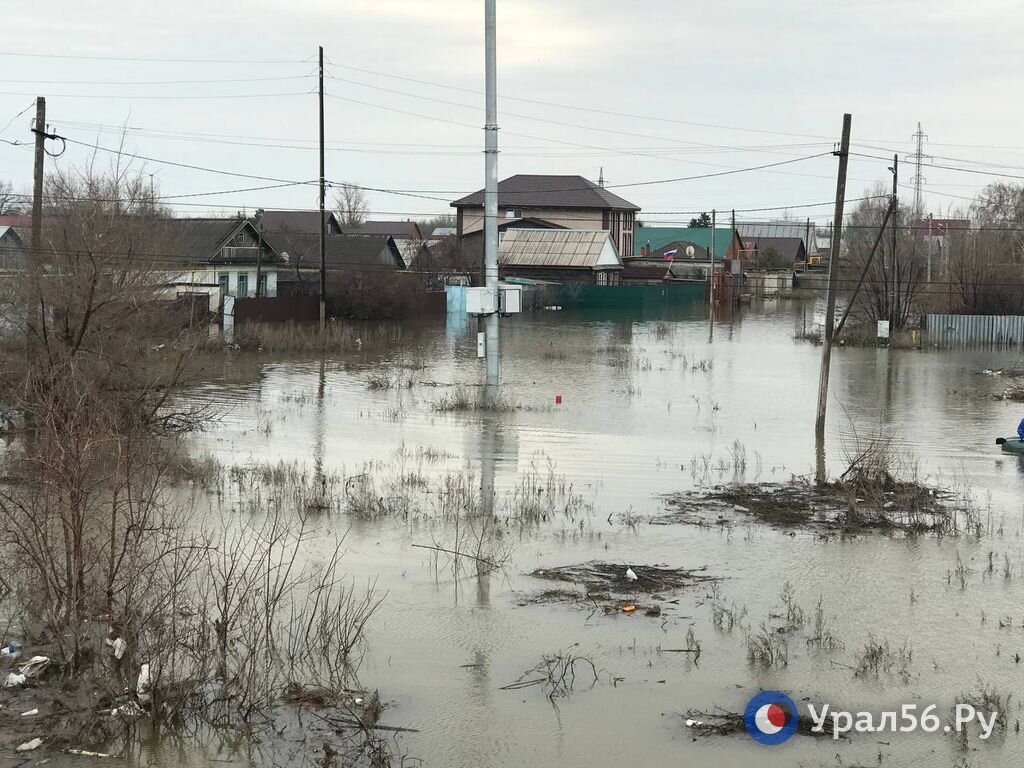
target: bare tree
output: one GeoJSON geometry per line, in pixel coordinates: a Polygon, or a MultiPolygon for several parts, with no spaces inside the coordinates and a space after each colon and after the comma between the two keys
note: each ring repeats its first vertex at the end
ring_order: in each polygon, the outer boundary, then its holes
{"type": "Polygon", "coordinates": [[[0,215],[16,215],[21,214],[25,210],[21,195],[15,193],[12,183],[8,181],[0,181],[0,215]]]}
{"type": "Polygon", "coordinates": [[[334,194],[334,207],[342,229],[357,227],[364,223],[369,212],[369,205],[364,192],[360,187],[345,183],[336,188],[334,194]]]}
{"type": "Polygon", "coordinates": [[[1024,311],[1024,281],[1021,277],[1024,260],[1024,186],[996,182],[985,187],[970,207],[969,214],[977,226],[970,230],[949,232],[943,238],[945,262],[948,279],[947,303],[949,311],[973,314],[1018,314],[1024,311]]]}
{"type": "Polygon", "coordinates": [[[186,378],[197,335],[168,313],[162,282],[174,245],[166,222],[153,208],[147,185],[118,160],[110,170],[62,171],[48,178],[44,188],[45,219],[40,253],[5,285],[0,301],[8,326],[0,344],[0,398],[22,417],[26,433],[16,458],[6,470],[20,480],[0,494],[0,510],[8,524],[0,532],[1,557],[20,577],[22,606],[48,630],[74,669],[83,659],[82,633],[91,615],[129,610],[123,599],[124,585],[144,579],[146,561],[153,568],[163,558],[168,509],[163,478],[173,465],[173,446],[155,441],[193,428],[202,414],[174,406],[171,394],[186,378]]]}
{"type": "Polygon", "coordinates": [[[913,237],[902,216],[895,216],[891,218],[878,250],[869,262],[871,250],[885,215],[889,200],[880,184],[867,192],[852,212],[844,234],[846,264],[844,271],[850,290],[865,269],[865,279],[850,316],[865,323],[888,319],[894,329],[904,328],[919,310],[918,301],[925,287],[926,259],[922,244],[913,237]],[[896,228],[895,253],[891,233],[891,226],[896,228]]]}

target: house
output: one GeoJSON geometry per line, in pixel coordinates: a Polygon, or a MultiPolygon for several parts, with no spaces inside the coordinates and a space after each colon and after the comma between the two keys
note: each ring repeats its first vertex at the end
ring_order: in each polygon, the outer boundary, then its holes
{"type": "Polygon", "coordinates": [[[769,238],[777,239],[782,238],[793,240],[797,239],[804,243],[805,252],[807,256],[817,256],[817,239],[814,226],[807,223],[784,220],[780,221],[750,222],[737,224],[736,229],[745,244],[755,241],[765,241],[769,238]]]}
{"type": "MultiPolygon", "coordinates": [[[[618,254],[633,254],[635,220],[640,208],[597,184],[578,175],[534,175],[520,174],[502,180],[498,185],[498,202],[499,217],[505,221],[530,218],[543,221],[571,230],[592,231],[607,230],[618,254]]],[[[483,228],[484,190],[479,191],[450,203],[457,211],[456,220],[459,240],[483,228]]]]}
{"type": "MultiPolygon", "coordinates": [[[[637,247],[633,254],[640,257],[655,254],[673,244],[693,245],[695,249],[702,249],[703,259],[708,261],[708,254],[712,245],[712,229],[708,227],[670,227],[642,226],[637,229],[637,247]]],[[[714,247],[716,265],[728,259],[744,258],[744,244],[737,232],[729,228],[718,227],[714,231],[714,247]]],[[[698,250],[693,259],[700,261],[698,250]]]]}
{"type": "Polygon", "coordinates": [[[0,271],[15,270],[24,266],[27,249],[21,237],[13,226],[0,225],[0,271]]]}
{"type": "Polygon", "coordinates": [[[951,240],[969,234],[972,228],[970,220],[966,219],[938,218],[929,216],[915,221],[911,224],[911,230],[915,236],[922,239],[925,244],[925,249],[928,254],[936,254],[941,255],[947,253],[950,247],[951,240]]]}
{"type": "Polygon", "coordinates": [[[344,234],[381,235],[391,236],[398,248],[406,267],[410,266],[423,247],[426,239],[417,222],[413,221],[367,221],[356,227],[344,227],[344,234]]]}
{"type": "MultiPolygon", "coordinates": [[[[710,261],[708,248],[692,240],[677,240],[665,244],[655,250],[623,259],[624,267],[622,278],[623,282],[647,284],[670,281],[693,280],[703,280],[707,278],[710,261]]],[[[724,270],[726,262],[722,260],[716,260],[716,270],[724,270]]],[[[716,250],[718,250],[718,243],[716,238],[716,250]]]]}
{"type": "Polygon", "coordinates": [[[808,255],[803,237],[761,237],[759,238],[744,238],[744,242],[748,249],[753,252],[752,261],[755,267],[774,269],[793,269],[797,264],[806,264],[808,255]]]}
{"type": "Polygon", "coordinates": [[[178,293],[203,293],[210,296],[211,310],[216,310],[223,295],[244,298],[257,296],[257,280],[259,280],[259,296],[276,297],[278,271],[287,263],[267,238],[258,231],[250,218],[181,218],[169,220],[170,236],[176,240],[175,252],[180,254],[181,268],[169,272],[166,284],[178,293]]]}
{"type": "MultiPolygon", "coordinates": [[[[482,269],[484,256],[484,250],[483,229],[478,229],[463,236],[459,239],[461,258],[463,263],[477,265],[482,269]]],[[[506,232],[513,229],[534,230],[563,230],[567,228],[543,219],[532,217],[524,217],[499,222],[498,226],[499,242],[506,232]]]]}
{"type": "Polygon", "coordinates": [[[27,232],[31,229],[31,216],[23,214],[11,214],[7,215],[0,215],[0,227],[10,226],[27,232]]]}
{"type": "Polygon", "coordinates": [[[604,230],[536,229],[521,229],[509,228],[501,238],[499,252],[499,275],[503,278],[523,278],[549,281],[609,285],[618,285],[623,265],[610,233],[604,230]]]}
{"type": "MultiPolygon", "coordinates": [[[[265,210],[262,214],[260,221],[260,228],[265,232],[289,233],[298,234],[319,234],[319,210],[265,210]]],[[[325,211],[326,233],[331,234],[340,234],[342,230],[339,221],[333,212],[325,211]]]]}
{"type": "MultiPolygon", "coordinates": [[[[356,273],[370,275],[384,275],[405,270],[405,263],[393,238],[388,235],[366,235],[332,234],[325,238],[325,262],[328,273],[356,273]]],[[[278,275],[282,295],[300,295],[318,291],[320,268],[320,235],[267,233],[266,237],[280,255],[286,265],[278,275]]]]}

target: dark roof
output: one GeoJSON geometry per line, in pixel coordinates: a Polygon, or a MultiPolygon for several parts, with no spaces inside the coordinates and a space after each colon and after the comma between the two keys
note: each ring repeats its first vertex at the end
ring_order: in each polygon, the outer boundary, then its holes
{"type": "MultiPolygon", "coordinates": [[[[262,223],[262,229],[266,232],[284,232],[314,234],[319,234],[319,211],[315,210],[286,211],[282,210],[267,210],[263,212],[262,223]]],[[[335,215],[327,210],[324,215],[326,220],[328,232],[339,233],[341,229],[335,215]]]]}
{"type": "Polygon", "coordinates": [[[344,227],[345,234],[382,235],[389,235],[397,239],[416,240],[421,240],[423,237],[418,225],[415,221],[367,221],[357,227],[344,227]]]}
{"type": "Polygon", "coordinates": [[[754,245],[762,255],[769,249],[776,251],[784,260],[795,262],[800,257],[801,249],[806,254],[802,238],[788,237],[761,237],[757,238],[744,238],[744,244],[749,247],[754,245]]]}
{"type": "Polygon", "coordinates": [[[171,226],[177,228],[181,242],[182,252],[186,260],[193,262],[209,261],[224,242],[245,224],[244,218],[185,218],[175,219],[170,222],[171,226]]]}
{"type": "Polygon", "coordinates": [[[12,248],[25,248],[24,241],[17,229],[15,227],[6,225],[0,225],[0,243],[7,241],[5,247],[12,248]]]}
{"type": "MultiPolygon", "coordinates": [[[[393,238],[388,235],[365,235],[329,234],[325,241],[325,259],[328,269],[335,269],[358,266],[404,269],[404,262],[393,238]]],[[[319,235],[267,233],[266,238],[282,256],[287,254],[290,266],[300,263],[303,268],[319,268],[319,235]]]]}
{"type": "MultiPolygon", "coordinates": [[[[498,208],[555,208],[640,211],[639,207],[610,192],[595,183],[577,175],[535,175],[519,174],[500,181],[498,185],[498,208]]],[[[480,190],[451,203],[451,207],[484,207],[484,190],[480,190]]]]}
{"type": "MultiPolygon", "coordinates": [[[[255,240],[257,232],[251,220],[243,218],[184,218],[168,219],[167,226],[171,228],[172,235],[180,239],[179,252],[186,263],[223,263],[232,260],[224,255],[221,250],[228,240],[241,231],[248,230],[255,240]]],[[[265,249],[271,252],[265,257],[276,262],[279,257],[277,251],[268,239],[264,238],[265,249]]],[[[244,263],[256,261],[252,256],[247,255],[233,260],[244,263]]]]}

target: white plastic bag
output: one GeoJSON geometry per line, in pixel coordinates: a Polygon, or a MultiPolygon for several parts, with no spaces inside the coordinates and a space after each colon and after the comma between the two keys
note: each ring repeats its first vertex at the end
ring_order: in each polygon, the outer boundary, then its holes
{"type": "Polygon", "coordinates": [[[151,701],[151,696],[150,689],[151,685],[150,674],[150,664],[142,664],[139,676],[137,682],[137,693],[139,702],[144,705],[148,705],[151,701]]]}
{"type": "Polygon", "coordinates": [[[16,688],[25,686],[27,679],[25,675],[12,672],[8,674],[7,678],[5,679],[3,687],[6,688],[16,688]]]}

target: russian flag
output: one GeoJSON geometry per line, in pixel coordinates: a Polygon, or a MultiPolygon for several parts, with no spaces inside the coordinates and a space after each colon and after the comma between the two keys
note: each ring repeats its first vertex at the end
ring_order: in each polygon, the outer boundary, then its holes
{"type": "Polygon", "coordinates": [[[664,260],[673,260],[674,256],[678,253],[678,249],[672,249],[674,250],[664,252],[664,260]]]}

